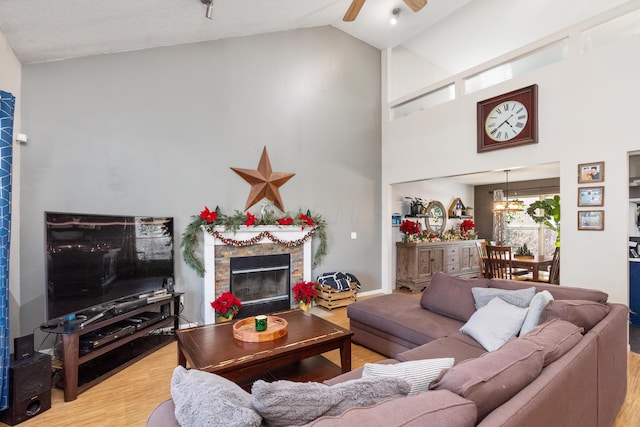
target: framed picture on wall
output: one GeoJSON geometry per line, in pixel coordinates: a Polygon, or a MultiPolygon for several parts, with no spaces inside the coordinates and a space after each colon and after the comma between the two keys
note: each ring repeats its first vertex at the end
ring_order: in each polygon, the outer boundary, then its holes
{"type": "Polygon", "coordinates": [[[592,211],[578,211],[578,230],[589,230],[600,231],[604,230],[604,210],[594,210],[592,211]]]}
{"type": "Polygon", "coordinates": [[[600,182],[604,182],[604,162],[596,162],[592,163],[578,164],[578,184],[584,184],[600,182]]]}
{"type": "Polygon", "coordinates": [[[578,207],[599,206],[604,206],[604,186],[599,186],[595,187],[578,187],[578,207]]]}

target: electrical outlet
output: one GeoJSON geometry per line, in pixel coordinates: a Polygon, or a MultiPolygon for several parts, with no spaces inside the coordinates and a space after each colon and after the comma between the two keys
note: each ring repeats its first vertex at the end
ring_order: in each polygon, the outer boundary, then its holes
{"type": "Polygon", "coordinates": [[[351,239],[355,240],[356,238],[357,240],[357,232],[351,232],[351,239]]]}

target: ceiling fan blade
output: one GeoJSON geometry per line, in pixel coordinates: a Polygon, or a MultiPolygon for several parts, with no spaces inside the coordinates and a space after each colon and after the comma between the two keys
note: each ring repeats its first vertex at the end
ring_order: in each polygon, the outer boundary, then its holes
{"type": "Polygon", "coordinates": [[[427,0],[403,0],[405,4],[411,8],[414,12],[418,12],[420,10],[427,4],[427,0]]]}
{"type": "Polygon", "coordinates": [[[346,22],[354,21],[358,14],[360,10],[364,4],[366,0],[353,0],[349,8],[343,18],[343,21],[348,21],[346,22]]]}

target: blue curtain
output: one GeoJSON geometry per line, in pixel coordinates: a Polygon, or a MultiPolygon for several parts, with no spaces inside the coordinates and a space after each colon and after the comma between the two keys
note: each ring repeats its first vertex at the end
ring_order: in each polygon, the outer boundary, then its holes
{"type": "Polygon", "coordinates": [[[1,385],[0,392],[0,411],[8,408],[8,379],[10,359],[10,352],[9,337],[10,333],[9,324],[9,263],[10,241],[11,207],[11,197],[12,185],[11,181],[12,159],[13,125],[15,98],[11,93],[0,91],[0,180],[1,184],[0,195],[0,359],[1,363],[0,376],[1,385]]]}

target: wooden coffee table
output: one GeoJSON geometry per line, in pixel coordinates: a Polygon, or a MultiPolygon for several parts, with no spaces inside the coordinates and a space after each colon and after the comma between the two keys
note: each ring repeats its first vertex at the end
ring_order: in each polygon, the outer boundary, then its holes
{"type": "Polygon", "coordinates": [[[233,338],[233,322],[198,327],[180,330],[176,332],[178,347],[178,364],[190,368],[215,373],[235,382],[248,391],[255,380],[262,379],[268,381],[283,379],[295,381],[322,381],[351,370],[351,338],[353,333],[321,318],[300,310],[290,310],[273,314],[285,319],[288,323],[288,334],[273,341],[259,342],[245,342],[233,338]],[[340,349],[341,368],[324,358],[321,354],[335,349],[340,349]]]}

